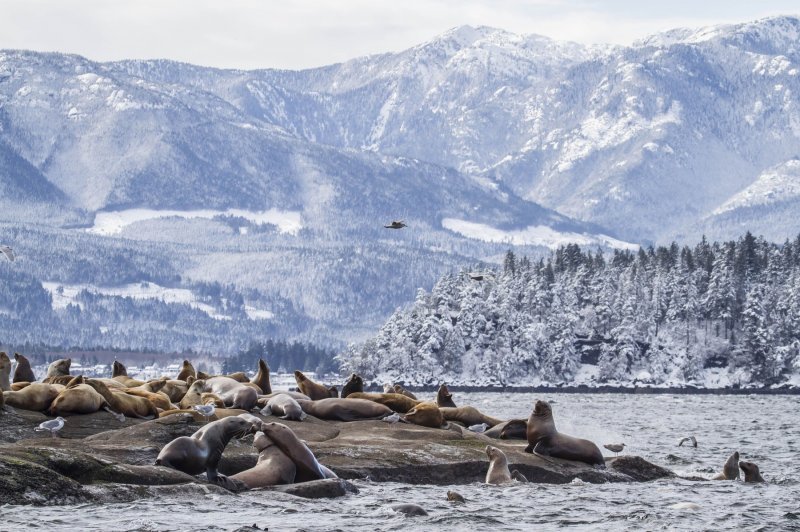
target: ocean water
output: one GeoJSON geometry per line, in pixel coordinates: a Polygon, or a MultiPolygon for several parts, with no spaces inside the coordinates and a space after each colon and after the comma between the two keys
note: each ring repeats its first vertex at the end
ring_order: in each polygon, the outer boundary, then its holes
{"type": "Polygon", "coordinates": [[[453,395],[458,404],[470,404],[489,414],[504,418],[527,417],[535,398],[551,401],[559,430],[591,439],[599,444],[626,442],[626,453],[638,455],[681,474],[709,477],[720,471],[729,454],[738,449],[742,460],[757,462],[768,484],[757,485],[736,481],[709,481],[667,480],[648,483],[612,484],[515,484],[499,487],[480,484],[442,486],[354,481],[361,493],[333,500],[308,500],[271,492],[173,497],[167,500],[145,499],[134,503],[44,507],[0,505],[0,530],[203,530],[226,531],[253,524],[272,531],[377,530],[692,530],[800,530],[800,396],[623,395],[617,394],[547,394],[457,393],[453,395]],[[409,517],[393,512],[391,505],[412,502],[426,508],[429,516],[409,517]],[[459,492],[468,502],[459,504],[446,501],[448,488],[459,492]],[[680,437],[695,435],[699,447],[676,446],[680,437]]]}

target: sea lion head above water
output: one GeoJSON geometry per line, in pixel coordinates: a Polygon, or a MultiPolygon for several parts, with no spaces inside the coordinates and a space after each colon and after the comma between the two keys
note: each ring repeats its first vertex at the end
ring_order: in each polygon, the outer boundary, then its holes
{"type": "Polygon", "coordinates": [[[489,445],[484,449],[490,461],[490,465],[485,479],[485,483],[490,484],[502,484],[512,482],[511,474],[509,469],[506,455],[498,448],[489,445]]]}
{"type": "Polygon", "coordinates": [[[761,474],[758,466],[755,463],[743,461],[738,464],[744,474],[744,482],[749,483],[760,483],[765,481],[761,474]]]}

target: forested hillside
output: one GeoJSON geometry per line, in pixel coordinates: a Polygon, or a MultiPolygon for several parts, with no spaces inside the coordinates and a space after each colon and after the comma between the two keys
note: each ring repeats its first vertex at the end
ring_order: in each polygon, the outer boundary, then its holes
{"type": "Polygon", "coordinates": [[[397,311],[374,338],[339,355],[344,371],[356,371],[372,378],[430,384],[444,380],[454,383],[505,385],[573,384],[730,385],[769,385],[796,381],[800,368],[800,239],[777,246],[748,233],[735,241],[709,243],[706,239],[693,246],[650,247],[637,252],[617,251],[610,255],[586,251],[572,244],[558,249],[549,258],[535,261],[508,253],[503,267],[484,272],[462,272],[443,276],[430,292],[420,291],[413,305],[397,311]]]}

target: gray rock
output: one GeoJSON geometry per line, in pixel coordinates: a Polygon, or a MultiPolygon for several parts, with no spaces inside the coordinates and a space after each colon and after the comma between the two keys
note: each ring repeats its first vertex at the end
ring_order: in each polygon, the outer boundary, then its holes
{"type": "Polygon", "coordinates": [[[351,483],[343,479],[323,479],[295,484],[276,486],[261,489],[275,491],[309,499],[330,498],[335,498],[344,496],[349,493],[354,494],[358,494],[358,489],[351,483]]]}

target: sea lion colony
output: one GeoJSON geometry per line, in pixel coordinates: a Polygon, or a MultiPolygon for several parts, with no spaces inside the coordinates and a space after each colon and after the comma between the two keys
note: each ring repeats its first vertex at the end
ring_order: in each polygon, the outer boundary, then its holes
{"type": "MultiPolygon", "coordinates": [[[[343,386],[341,399],[331,391],[336,389],[314,382],[300,371],[294,372],[299,391],[273,393],[269,379],[269,368],[263,360],[259,362],[256,376],[249,380],[244,373],[218,376],[199,374],[187,359],[175,379],[168,376],[146,382],[129,377],[123,364],[115,361],[111,378],[88,379],[70,375],[70,359],[57,360],[51,364],[42,382],[32,382],[33,373],[25,356],[16,354],[17,366],[12,380],[10,372],[11,363],[6,353],[0,353],[0,409],[15,408],[45,412],[53,416],[70,416],[106,410],[122,421],[124,416],[146,419],[187,413],[205,425],[192,435],[176,438],[161,449],[155,464],[170,467],[191,475],[205,473],[208,480],[233,491],[337,477],[330,469],[319,463],[309,448],[284,424],[265,421],[249,412],[260,409],[260,413],[298,421],[310,416],[329,421],[385,420],[441,428],[482,426],[486,438],[528,440],[526,451],[544,458],[576,461],[601,468],[605,468],[605,458],[593,442],[563,434],[556,430],[552,407],[546,401],[537,401],[528,419],[501,420],[484,414],[471,406],[457,406],[445,384],[441,386],[434,401],[421,401],[399,385],[385,384],[386,393],[364,393],[362,378],[354,373],[343,386]],[[259,458],[255,467],[227,478],[217,472],[217,465],[228,442],[255,433],[253,446],[259,458]],[[211,416],[204,416],[195,407],[214,405],[211,416]]],[[[490,445],[485,448],[489,463],[486,484],[527,481],[519,471],[509,469],[508,460],[502,450],[490,445]]],[[[745,471],[745,482],[764,482],[756,464],[739,461],[739,452],[730,455],[721,473],[711,480],[733,480],[739,478],[739,468],[745,471]]]]}

